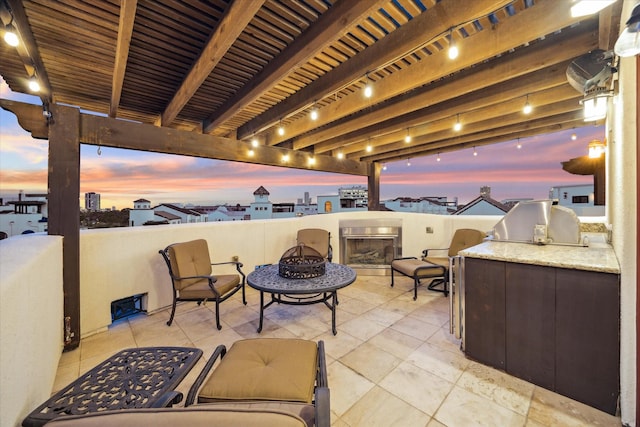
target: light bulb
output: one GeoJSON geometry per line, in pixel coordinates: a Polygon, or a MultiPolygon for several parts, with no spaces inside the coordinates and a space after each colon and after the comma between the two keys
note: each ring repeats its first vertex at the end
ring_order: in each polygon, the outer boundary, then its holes
{"type": "Polygon", "coordinates": [[[251,157],[253,157],[255,153],[253,149],[249,149],[248,151],[248,155],[251,157]]]}
{"type": "Polygon", "coordinates": [[[17,35],[10,26],[9,26],[4,35],[4,39],[7,44],[13,47],[14,47],[18,46],[19,42],[18,36],[17,35]]]}
{"type": "Polygon", "coordinates": [[[529,114],[532,112],[533,108],[527,98],[527,100],[523,108],[523,113],[525,114],[529,114]]]}
{"type": "Polygon", "coordinates": [[[314,107],[311,111],[310,116],[311,120],[315,120],[314,121],[318,119],[318,110],[315,108],[314,107]]]}
{"type": "Polygon", "coordinates": [[[442,161],[441,160],[439,153],[438,154],[436,160],[438,162],[442,161]]]}
{"type": "Polygon", "coordinates": [[[366,152],[371,152],[373,148],[372,147],[371,145],[367,145],[366,148],[366,152]]]}
{"type": "Polygon", "coordinates": [[[289,155],[286,154],[282,156],[282,161],[284,162],[288,162],[289,160],[289,155]]]}
{"type": "Polygon", "coordinates": [[[344,153],[342,152],[338,152],[337,154],[337,158],[339,159],[343,159],[344,157],[344,153]]]}
{"type": "Polygon", "coordinates": [[[280,125],[277,130],[277,132],[279,136],[283,136],[285,133],[284,127],[281,125],[280,125]]]}
{"type": "Polygon", "coordinates": [[[410,159],[407,159],[407,166],[411,166],[411,164],[410,159]]]}
{"type": "Polygon", "coordinates": [[[29,88],[32,92],[39,92],[40,90],[40,86],[38,82],[35,78],[31,78],[28,84],[29,88]]]}
{"type": "Polygon", "coordinates": [[[387,168],[386,164],[383,164],[382,170],[386,171],[387,169],[387,168]]]}
{"type": "Polygon", "coordinates": [[[453,127],[453,130],[456,131],[460,131],[462,129],[462,125],[458,118],[455,123],[453,127]]]}
{"type": "Polygon", "coordinates": [[[253,138],[251,142],[251,145],[254,147],[258,147],[259,143],[257,139],[255,138],[253,138]]]}
{"type": "Polygon", "coordinates": [[[571,136],[571,140],[575,140],[574,141],[578,138],[577,137],[576,133],[572,133],[571,136]]]}
{"type": "Polygon", "coordinates": [[[369,83],[367,83],[364,89],[364,95],[367,99],[368,98],[372,97],[373,93],[373,89],[371,84],[369,83]]]}
{"type": "Polygon", "coordinates": [[[457,45],[452,41],[450,46],[448,50],[448,57],[452,60],[457,58],[459,54],[459,51],[457,45]]]}
{"type": "Polygon", "coordinates": [[[315,159],[314,157],[310,157],[308,160],[308,164],[310,165],[314,165],[315,163],[315,159]]]}
{"type": "Polygon", "coordinates": [[[413,140],[412,139],[411,135],[407,134],[404,139],[405,143],[409,143],[413,140]]]}
{"type": "Polygon", "coordinates": [[[478,154],[474,146],[473,152],[473,156],[477,156],[478,154]]]}

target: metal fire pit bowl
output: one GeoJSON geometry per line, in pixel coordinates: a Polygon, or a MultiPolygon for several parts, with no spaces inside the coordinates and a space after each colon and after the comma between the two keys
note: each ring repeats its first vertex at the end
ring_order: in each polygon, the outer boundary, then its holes
{"type": "Polygon", "coordinates": [[[307,279],[321,276],[325,274],[326,266],[326,260],[317,251],[310,247],[301,244],[287,250],[282,256],[279,262],[279,275],[284,278],[293,279],[307,279]]]}

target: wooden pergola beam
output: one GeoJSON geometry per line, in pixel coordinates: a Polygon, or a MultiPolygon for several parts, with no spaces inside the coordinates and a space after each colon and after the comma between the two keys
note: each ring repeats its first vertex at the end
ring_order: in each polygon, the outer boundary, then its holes
{"type": "Polygon", "coordinates": [[[113,118],[117,117],[117,112],[120,102],[125,73],[133,30],[137,6],[137,0],[121,0],[119,22],[114,69],[112,79],[111,98],[109,110],[109,117],[113,118]]]}

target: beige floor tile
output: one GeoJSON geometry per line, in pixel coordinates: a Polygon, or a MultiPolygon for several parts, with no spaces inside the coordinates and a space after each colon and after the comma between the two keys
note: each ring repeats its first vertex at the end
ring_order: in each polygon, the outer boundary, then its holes
{"type": "Polygon", "coordinates": [[[163,322],[149,325],[145,328],[134,331],[134,339],[138,347],[155,346],[184,346],[190,344],[191,342],[183,331],[175,321],[172,326],[168,326],[163,322]]]}
{"type": "Polygon", "coordinates": [[[391,328],[395,330],[414,337],[422,341],[426,340],[439,330],[439,327],[430,323],[427,323],[415,317],[407,316],[393,324],[391,328]]]}
{"type": "Polygon", "coordinates": [[[621,426],[620,418],[608,414],[561,395],[552,392],[540,387],[535,387],[529,413],[529,419],[544,425],[583,426],[621,426]]]}
{"type": "Polygon", "coordinates": [[[201,309],[193,310],[183,314],[176,315],[173,325],[170,327],[178,326],[190,340],[195,341],[214,334],[217,330],[214,311],[202,307],[201,309]]]}
{"type": "Polygon", "coordinates": [[[411,363],[403,362],[384,378],[379,385],[389,392],[407,402],[428,415],[433,415],[445,398],[453,386],[453,383],[447,381],[417,367],[411,363]]]}
{"type": "Polygon", "coordinates": [[[344,331],[338,330],[338,334],[334,336],[330,331],[317,337],[318,340],[323,340],[325,344],[325,352],[336,360],[340,358],[353,350],[363,343],[363,340],[356,338],[344,331]]]}
{"type": "Polygon", "coordinates": [[[387,327],[392,325],[402,319],[404,316],[402,313],[387,309],[387,304],[383,307],[377,307],[363,314],[362,317],[369,320],[374,322],[379,323],[387,327]]]}
{"type": "Polygon", "coordinates": [[[385,329],[386,329],[386,326],[380,323],[374,322],[362,316],[360,316],[342,324],[339,326],[339,330],[346,332],[355,337],[363,341],[365,341],[376,335],[385,329]]]}
{"type": "Polygon", "coordinates": [[[419,367],[454,384],[460,377],[470,362],[464,356],[461,351],[457,354],[447,351],[426,343],[419,347],[407,357],[406,361],[419,367]]]}
{"type": "Polygon", "coordinates": [[[73,363],[64,365],[59,367],[57,371],[55,380],[52,389],[52,395],[74,381],[79,377],[80,373],[80,361],[78,361],[73,363]]]}
{"type": "Polygon", "coordinates": [[[364,343],[351,352],[340,358],[341,362],[366,378],[376,383],[380,381],[385,376],[393,369],[403,361],[401,359],[369,343],[364,343]]]}
{"type": "Polygon", "coordinates": [[[447,301],[447,299],[440,296],[438,297],[433,297],[429,299],[417,309],[410,313],[410,316],[417,318],[422,321],[428,323],[441,327],[445,325],[449,320],[449,314],[438,309],[440,303],[437,301],[447,301]]]}
{"type": "Polygon", "coordinates": [[[81,340],[80,350],[81,352],[80,356],[81,360],[93,357],[97,355],[106,355],[106,358],[120,350],[127,348],[137,347],[138,345],[135,340],[131,329],[126,321],[122,321],[116,325],[111,326],[108,331],[94,335],[85,339],[81,340]]]}
{"type": "Polygon", "coordinates": [[[338,311],[342,311],[356,315],[360,315],[378,306],[372,303],[366,302],[358,299],[352,298],[347,299],[349,300],[340,300],[338,307],[338,311]]]}
{"type": "Polygon", "coordinates": [[[416,338],[398,331],[393,328],[388,328],[377,335],[371,338],[368,342],[381,349],[399,358],[404,359],[423,343],[422,341],[416,338]]]}
{"type": "Polygon", "coordinates": [[[343,364],[338,361],[335,361],[328,366],[328,380],[330,391],[331,410],[340,418],[346,411],[366,394],[371,389],[376,385],[355,372],[343,364]]]}
{"type": "Polygon", "coordinates": [[[456,354],[461,354],[461,340],[454,337],[455,336],[449,333],[448,324],[439,329],[432,335],[426,340],[430,345],[452,352],[456,354]]]}
{"type": "Polygon", "coordinates": [[[532,384],[490,367],[478,363],[472,362],[467,368],[458,381],[456,385],[474,393],[483,396],[504,407],[522,415],[526,416],[529,410],[531,399],[535,386],[532,384]]]}
{"type": "Polygon", "coordinates": [[[493,402],[487,399],[456,386],[447,397],[433,418],[447,426],[466,427],[511,427],[524,426],[525,421],[525,417],[500,406],[493,402]]]}
{"type": "Polygon", "coordinates": [[[81,353],[80,346],[72,350],[68,351],[62,351],[58,366],[60,367],[65,366],[70,364],[79,363],[81,357],[81,353]]]}
{"type": "Polygon", "coordinates": [[[352,426],[383,427],[423,427],[429,422],[430,417],[387,391],[379,387],[374,387],[342,416],[342,419],[352,426]]]}
{"type": "MultiPolygon", "coordinates": [[[[444,424],[441,423],[434,418],[432,418],[429,422],[426,427],[449,427],[444,424]]],[[[454,427],[456,426],[452,426],[450,427],[454,427]]]]}

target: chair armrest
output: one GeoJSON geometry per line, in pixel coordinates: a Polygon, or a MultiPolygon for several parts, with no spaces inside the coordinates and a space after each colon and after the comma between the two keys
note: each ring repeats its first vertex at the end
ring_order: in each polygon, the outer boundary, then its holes
{"type": "Polygon", "coordinates": [[[243,263],[242,263],[238,261],[232,261],[228,262],[211,263],[212,266],[227,265],[235,265],[235,267],[237,271],[242,277],[244,282],[245,275],[243,271],[240,269],[243,267],[243,263]]]}
{"type": "Polygon", "coordinates": [[[214,351],[212,355],[207,362],[205,366],[196,379],[193,384],[190,388],[185,401],[185,407],[189,406],[195,403],[196,398],[198,393],[204,382],[208,376],[213,366],[219,357],[221,360],[225,355],[227,350],[225,346],[221,344],[214,351]]]}
{"type": "Polygon", "coordinates": [[[431,249],[426,249],[422,251],[423,257],[424,258],[428,256],[430,250],[431,251],[447,251],[450,249],[448,248],[429,248],[431,249]]]}
{"type": "Polygon", "coordinates": [[[330,391],[328,385],[328,380],[326,364],[326,358],[324,348],[324,343],[321,339],[318,343],[318,362],[317,385],[315,391],[315,395],[316,427],[330,427],[331,420],[330,405],[330,391]]]}
{"type": "Polygon", "coordinates": [[[183,395],[181,392],[174,390],[167,392],[160,397],[151,407],[154,408],[169,408],[176,404],[180,403],[182,401],[183,395]]]}
{"type": "Polygon", "coordinates": [[[418,259],[415,257],[401,257],[399,258],[395,258],[391,261],[401,260],[412,259],[418,259]]]}
{"type": "Polygon", "coordinates": [[[211,281],[211,283],[215,283],[218,279],[214,276],[204,275],[198,275],[196,276],[186,276],[182,277],[174,276],[172,277],[176,280],[193,279],[199,278],[200,279],[207,279],[211,281]]]}

